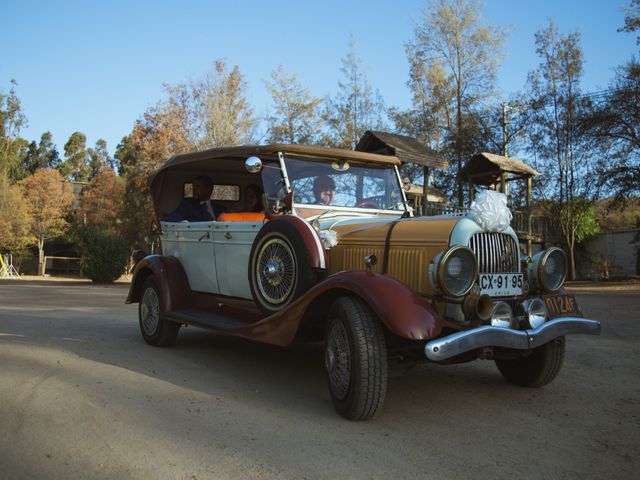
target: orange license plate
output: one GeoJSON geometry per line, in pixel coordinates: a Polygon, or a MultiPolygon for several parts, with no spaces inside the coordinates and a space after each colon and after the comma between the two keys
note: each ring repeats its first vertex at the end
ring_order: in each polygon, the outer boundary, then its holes
{"type": "Polygon", "coordinates": [[[582,317],[582,314],[573,296],[571,295],[546,295],[542,297],[545,303],[549,317],[553,319],[559,317],[571,316],[582,317]]]}

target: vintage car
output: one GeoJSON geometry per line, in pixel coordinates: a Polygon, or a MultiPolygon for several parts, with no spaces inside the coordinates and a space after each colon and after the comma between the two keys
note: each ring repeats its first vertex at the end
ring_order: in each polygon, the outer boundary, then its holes
{"type": "Polygon", "coordinates": [[[281,346],[297,341],[323,341],[328,387],[335,409],[347,419],[360,420],[372,417],[384,403],[389,371],[402,370],[419,362],[449,364],[482,359],[493,360],[506,380],[520,386],[539,387],[553,381],[562,366],[567,333],[600,334],[600,322],[584,319],[573,297],[563,287],[567,269],[566,256],[560,248],[549,248],[529,258],[520,254],[518,238],[503,217],[511,215],[496,202],[480,202],[476,215],[413,217],[402,188],[397,157],[300,145],[270,145],[220,148],[174,156],[151,174],[149,185],[161,234],[161,254],[147,255],[139,251],[127,303],[138,302],[140,331],[146,343],[158,346],[174,345],[181,325],[196,325],[216,332],[281,346]],[[226,211],[213,221],[171,222],[164,220],[193,189],[192,179],[205,175],[215,182],[211,198],[226,211]],[[245,190],[251,184],[263,191],[261,212],[243,212],[245,190]]]}

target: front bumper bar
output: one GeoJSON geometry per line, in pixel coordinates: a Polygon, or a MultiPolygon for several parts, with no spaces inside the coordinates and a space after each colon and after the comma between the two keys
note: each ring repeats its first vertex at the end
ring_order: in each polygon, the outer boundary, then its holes
{"type": "Polygon", "coordinates": [[[425,346],[425,354],[428,359],[434,361],[442,361],[469,351],[486,347],[502,347],[521,350],[528,350],[542,345],[558,337],[570,334],[584,334],[599,335],[601,331],[601,325],[599,321],[570,317],[563,317],[546,322],[538,328],[531,330],[515,330],[507,328],[488,326],[484,326],[463,331],[427,342],[425,346]]]}

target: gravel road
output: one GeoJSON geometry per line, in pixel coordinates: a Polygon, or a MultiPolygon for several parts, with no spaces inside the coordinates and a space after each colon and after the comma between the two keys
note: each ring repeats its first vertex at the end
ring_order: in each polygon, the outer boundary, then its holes
{"type": "Polygon", "coordinates": [[[325,478],[384,479],[633,479],[640,470],[640,323],[640,289],[579,290],[575,293],[587,317],[603,321],[603,336],[570,336],[564,367],[557,379],[546,388],[531,390],[506,384],[490,360],[455,366],[423,365],[401,377],[391,379],[383,413],[371,422],[346,422],[333,411],[325,384],[320,344],[279,348],[217,335],[191,327],[181,330],[178,347],[156,348],[145,345],[138,331],[136,305],[124,305],[128,285],[94,286],[87,282],[1,279],[0,288],[0,479],[321,479],[325,478]]]}

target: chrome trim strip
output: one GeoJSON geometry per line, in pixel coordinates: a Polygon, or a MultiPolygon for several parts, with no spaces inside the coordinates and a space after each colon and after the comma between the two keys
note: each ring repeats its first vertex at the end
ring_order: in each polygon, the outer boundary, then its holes
{"type": "Polygon", "coordinates": [[[427,342],[424,348],[426,357],[433,361],[442,361],[460,354],[484,347],[502,347],[521,350],[526,350],[540,346],[558,337],[570,334],[584,334],[599,335],[601,331],[601,325],[599,321],[572,317],[564,317],[549,321],[534,330],[514,330],[500,327],[484,326],[460,332],[427,342]]]}

